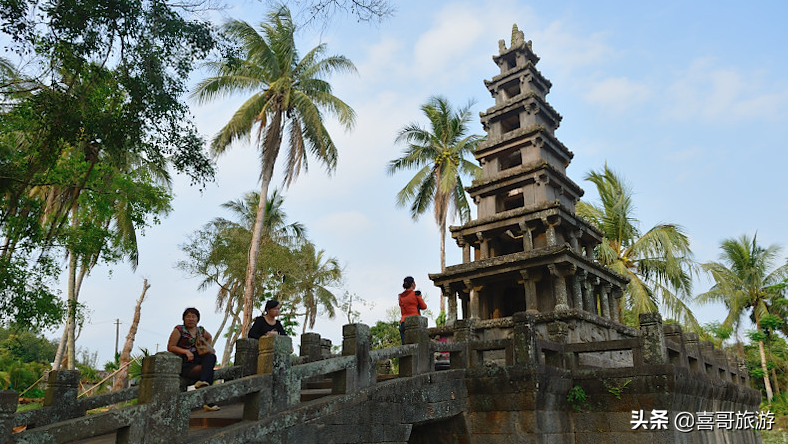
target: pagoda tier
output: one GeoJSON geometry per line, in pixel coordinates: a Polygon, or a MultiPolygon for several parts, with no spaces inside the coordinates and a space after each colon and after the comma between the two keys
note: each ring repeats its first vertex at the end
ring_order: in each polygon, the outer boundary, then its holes
{"type": "Polygon", "coordinates": [[[552,85],[536,68],[538,58],[515,25],[513,29],[511,47],[507,49],[503,41],[499,41],[499,55],[492,57],[502,72],[485,84],[495,100],[495,105],[479,116],[488,137],[473,153],[482,167],[482,176],[467,189],[477,207],[478,218],[458,227],[451,227],[452,236],[463,250],[463,264],[446,267],[445,272],[429,276],[449,300],[447,322],[457,320],[460,308],[464,318],[483,320],[510,316],[518,311],[541,312],[580,310],[619,322],[620,299],[627,282],[626,278],[612,272],[594,260],[594,249],[602,240],[602,234],[587,222],[575,216],[575,206],[584,191],[566,176],[566,169],[574,155],[554,136],[562,117],[545,100],[552,85]]]}

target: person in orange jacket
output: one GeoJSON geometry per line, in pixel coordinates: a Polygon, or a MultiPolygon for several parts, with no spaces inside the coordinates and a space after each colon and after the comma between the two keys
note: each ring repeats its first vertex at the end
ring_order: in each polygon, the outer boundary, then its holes
{"type": "Polygon", "coordinates": [[[410,276],[404,277],[403,287],[406,290],[399,295],[399,304],[401,311],[400,327],[399,327],[402,343],[404,346],[404,322],[406,317],[416,315],[420,315],[420,310],[426,309],[427,307],[419,292],[415,291],[416,286],[414,278],[410,276]]]}

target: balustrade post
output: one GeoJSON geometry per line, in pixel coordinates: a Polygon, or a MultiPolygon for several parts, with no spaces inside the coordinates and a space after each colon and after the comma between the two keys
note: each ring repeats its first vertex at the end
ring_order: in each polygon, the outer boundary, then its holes
{"type": "Polygon", "coordinates": [[[371,360],[370,353],[371,336],[369,326],[357,323],[358,324],[347,324],[343,326],[342,356],[356,356],[356,361],[355,365],[349,368],[335,373],[333,377],[333,384],[332,393],[351,393],[361,388],[371,386],[376,380],[376,369],[371,360]]]}
{"type": "Polygon", "coordinates": [[[713,377],[716,376],[715,368],[718,367],[714,353],[714,346],[713,342],[706,340],[702,341],[699,341],[699,347],[705,363],[705,368],[704,370],[706,374],[713,377]]]}
{"type": "Polygon", "coordinates": [[[305,333],[301,335],[301,344],[299,354],[302,357],[307,357],[308,362],[320,360],[322,356],[321,337],[318,333],[305,333]]]}
{"type": "Polygon", "coordinates": [[[514,313],[512,318],[514,323],[513,338],[513,344],[514,364],[524,366],[535,365],[538,361],[536,353],[535,315],[524,312],[514,313]]]}
{"type": "MultiPolygon", "coordinates": [[[[272,336],[264,336],[258,339],[250,338],[239,338],[236,343],[236,361],[239,355],[245,356],[242,361],[244,376],[255,375],[271,374],[273,367],[273,348],[274,340],[272,336]]],[[[254,421],[262,419],[271,411],[272,401],[272,379],[265,379],[267,387],[260,391],[247,394],[243,398],[244,407],[242,416],[244,420],[254,421]]]]}
{"type": "MultiPolygon", "coordinates": [[[[270,350],[269,360],[264,363],[263,369],[267,371],[270,366],[270,373],[272,376],[272,388],[271,392],[273,409],[277,411],[284,410],[291,406],[298,404],[300,400],[301,380],[293,375],[291,371],[292,361],[290,355],[292,351],[292,339],[287,336],[274,335],[265,337],[260,339],[260,350],[270,350]]],[[[262,366],[258,363],[258,372],[259,374],[262,366]]]]}
{"type": "Polygon", "coordinates": [[[14,416],[18,406],[18,392],[11,390],[0,390],[0,442],[5,443],[10,442],[14,424],[14,416]]]}
{"type": "MultiPolygon", "coordinates": [[[[143,435],[143,442],[147,444],[156,444],[179,443],[185,442],[189,418],[189,410],[177,402],[177,396],[180,392],[179,374],[181,369],[182,359],[176,355],[168,352],[160,352],[154,355],[145,357],[142,364],[142,375],[138,395],[138,404],[148,404],[144,424],[137,424],[131,427],[133,430],[125,431],[125,435],[135,435],[139,433],[143,435]]],[[[130,442],[136,441],[129,437],[130,442]]]]}
{"type": "Polygon", "coordinates": [[[666,340],[670,340],[679,347],[679,355],[676,360],[670,358],[670,363],[679,366],[689,368],[688,359],[682,329],[679,324],[669,324],[663,325],[663,329],[666,340]]]}
{"type": "Polygon", "coordinates": [[[253,338],[238,338],[235,344],[235,357],[234,366],[238,366],[242,368],[242,376],[254,375],[256,373],[258,360],[258,340],[253,338]]]}
{"type": "Polygon", "coordinates": [[[332,353],[331,351],[332,345],[332,341],[329,339],[325,338],[321,338],[320,344],[321,354],[322,358],[327,358],[331,357],[332,353]]]}
{"type": "Polygon", "coordinates": [[[407,356],[400,358],[400,376],[412,376],[429,372],[433,366],[433,357],[430,351],[430,339],[427,330],[427,318],[420,316],[410,316],[405,319],[404,329],[405,344],[417,344],[417,349],[414,355],[407,356]]]}
{"type": "Polygon", "coordinates": [[[642,359],[645,365],[653,364],[661,365],[668,363],[667,354],[667,349],[665,343],[665,337],[662,325],[662,319],[660,313],[644,313],[639,316],[641,335],[642,359]]]}
{"type": "Polygon", "coordinates": [[[462,320],[457,320],[454,326],[453,335],[455,343],[460,343],[463,345],[461,349],[462,350],[450,352],[450,369],[463,369],[469,367],[468,343],[474,338],[473,321],[469,319],[464,319],[462,320]]]}
{"type": "Polygon", "coordinates": [[[80,417],[85,415],[85,409],[81,407],[77,400],[80,378],[80,374],[79,370],[53,370],[48,373],[47,388],[44,400],[44,407],[51,407],[53,422],[63,421],[69,419],[80,417]]]}

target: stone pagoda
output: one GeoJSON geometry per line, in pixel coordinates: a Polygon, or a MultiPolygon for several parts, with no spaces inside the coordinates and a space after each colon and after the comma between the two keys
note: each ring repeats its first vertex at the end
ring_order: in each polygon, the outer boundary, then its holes
{"type": "Polygon", "coordinates": [[[445,272],[429,276],[448,299],[447,323],[451,325],[458,319],[469,320],[479,326],[494,325],[520,311],[543,315],[579,317],[610,328],[619,326],[620,300],[627,280],[594,261],[594,249],[602,240],[602,233],[575,215],[575,207],[584,190],[566,176],[566,169],[574,155],[554,136],[562,117],[545,99],[552,85],[535,67],[539,59],[532,50],[532,45],[514,25],[510,48],[499,40],[499,54],[493,57],[501,72],[485,83],[496,104],[480,115],[488,138],[476,149],[475,156],[482,168],[482,177],[467,188],[478,209],[478,218],[458,227],[451,227],[452,236],[462,249],[463,264],[446,267],[445,272]]]}

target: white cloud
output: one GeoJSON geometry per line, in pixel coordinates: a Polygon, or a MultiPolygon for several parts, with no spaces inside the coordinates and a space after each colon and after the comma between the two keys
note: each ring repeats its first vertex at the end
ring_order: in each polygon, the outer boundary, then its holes
{"type": "Polygon", "coordinates": [[[615,113],[621,113],[635,106],[648,100],[651,96],[651,92],[648,86],[629,79],[625,77],[619,77],[617,78],[609,78],[591,85],[588,90],[584,95],[585,99],[615,113]]]}
{"type": "Polygon", "coordinates": [[[786,111],[785,103],[788,99],[788,90],[785,86],[767,85],[757,73],[746,73],[736,67],[724,67],[717,65],[715,60],[710,58],[702,58],[694,61],[686,70],[679,72],[677,78],[667,89],[671,99],[667,101],[668,106],[664,112],[670,118],[681,120],[696,119],[707,122],[734,122],[743,119],[771,119],[780,118],[786,111]]]}
{"type": "Polygon", "coordinates": [[[474,44],[482,34],[484,27],[483,17],[476,15],[472,9],[450,7],[446,7],[438,14],[435,25],[429,30],[423,33],[417,41],[414,50],[415,64],[414,68],[419,77],[427,77],[453,69],[467,52],[468,48],[474,44]]]}
{"type": "MultiPolygon", "coordinates": [[[[545,60],[549,60],[549,64],[563,71],[568,72],[594,65],[602,65],[615,56],[614,50],[606,43],[607,33],[599,32],[588,35],[579,35],[569,30],[564,22],[560,20],[552,21],[544,30],[535,32],[532,39],[538,47],[533,49],[545,60]]],[[[526,39],[531,38],[526,35],[526,39]]]]}

